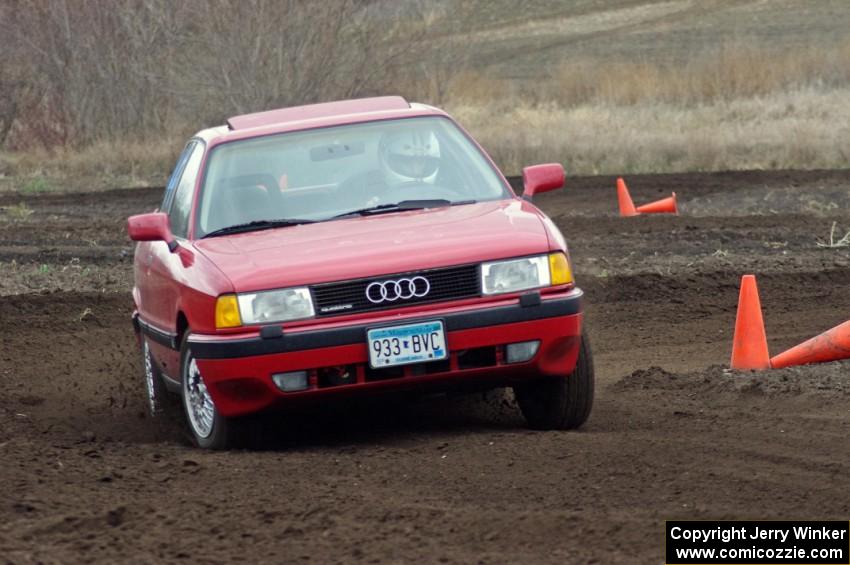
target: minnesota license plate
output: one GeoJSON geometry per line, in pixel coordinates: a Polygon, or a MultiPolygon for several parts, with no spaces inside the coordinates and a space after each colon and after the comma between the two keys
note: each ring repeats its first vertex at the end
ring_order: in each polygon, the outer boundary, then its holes
{"type": "Polygon", "coordinates": [[[371,367],[378,368],[441,360],[447,358],[447,351],[443,323],[438,321],[371,329],[367,333],[367,338],[371,367]]]}

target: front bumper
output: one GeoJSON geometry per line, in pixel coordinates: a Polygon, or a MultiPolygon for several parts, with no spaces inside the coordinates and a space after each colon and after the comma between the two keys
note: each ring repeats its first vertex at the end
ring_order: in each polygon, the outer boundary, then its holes
{"type": "Polygon", "coordinates": [[[460,308],[447,308],[426,313],[381,315],[369,320],[314,329],[280,331],[279,326],[260,329],[260,334],[212,335],[192,334],[189,339],[189,346],[219,411],[229,417],[256,412],[278,403],[357,392],[415,388],[436,389],[467,385],[497,386],[539,376],[567,376],[573,371],[577,359],[582,323],[582,290],[574,289],[566,293],[547,296],[532,292],[517,299],[460,308]],[[369,328],[382,325],[411,323],[438,319],[444,321],[449,357],[443,361],[380,369],[369,368],[366,335],[369,328]],[[282,392],[272,382],[272,373],[308,370],[310,388],[297,392],[282,392]],[[503,353],[505,344],[540,339],[540,346],[535,356],[528,362],[508,364],[503,353]]]}

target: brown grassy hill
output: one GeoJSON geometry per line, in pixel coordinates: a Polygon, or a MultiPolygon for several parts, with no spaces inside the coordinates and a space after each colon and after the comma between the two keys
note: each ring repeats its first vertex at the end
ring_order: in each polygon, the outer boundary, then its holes
{"type": "MultiPolygon", "coordinates": [[[[464,44],[476,66],[501,77],[530,79],[546,74],[546,67],[576,58],[683,63],[709,48],[727,43],[744,41],[771,49],[792,51],[814,47],[824,48],[847,39],[850,26],[850,5],[842,0],[576,0],[569,1],[533,0],[514,2],[508,0],[495,0],[478,4],[470,17],[459,23],[453,35],[464,44]]],[[[464,0],[446,0],[433,7],[449,13],[462,8],[464,0]]]]}

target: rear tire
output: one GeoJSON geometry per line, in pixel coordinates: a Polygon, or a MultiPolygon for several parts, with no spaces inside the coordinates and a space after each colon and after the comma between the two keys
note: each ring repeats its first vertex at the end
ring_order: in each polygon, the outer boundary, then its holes
{"type": "Polygon", "coordinates": [[[215,450],[225,450],[235,447],[240,439],[240,422],[234,419],[224,417],[218,411],[211,397],[195,360],[188,345],[188,331],[181,344],[181,393],[186,421],[193,441],[199,448],[215,450]]]}
{"type": "Polygon", "coordinates": [[[540,379],[514,386],[514,391],[517,402],[530,428],[540,430],[565,430],[578,428],[586,421],[590,414],[593,402],[595,379],[591,348],[587,337],[583,332],[576,366],[570,376],[540,379]]]}

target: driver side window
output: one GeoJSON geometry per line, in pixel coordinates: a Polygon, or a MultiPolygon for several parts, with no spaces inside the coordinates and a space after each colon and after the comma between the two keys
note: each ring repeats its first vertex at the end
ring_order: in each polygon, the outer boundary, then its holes
{"type": "Polygon", "coordinates": [[[179,181],[186,163],[196,142],[190,141],[184,148],[179,156],[177,161],[167,183],[159,210],[161,212],[168,213],[171,205],[176,187],[179,181]]]}
{"type": "Polygon", "coordinates": [[[174,193],[168,214],[172,233],[177,237],[186,238],[188,233],[189,218],[191,211],[195,185],[204,152],[204,146],[201,141],[194,142],[174,193]]]}

